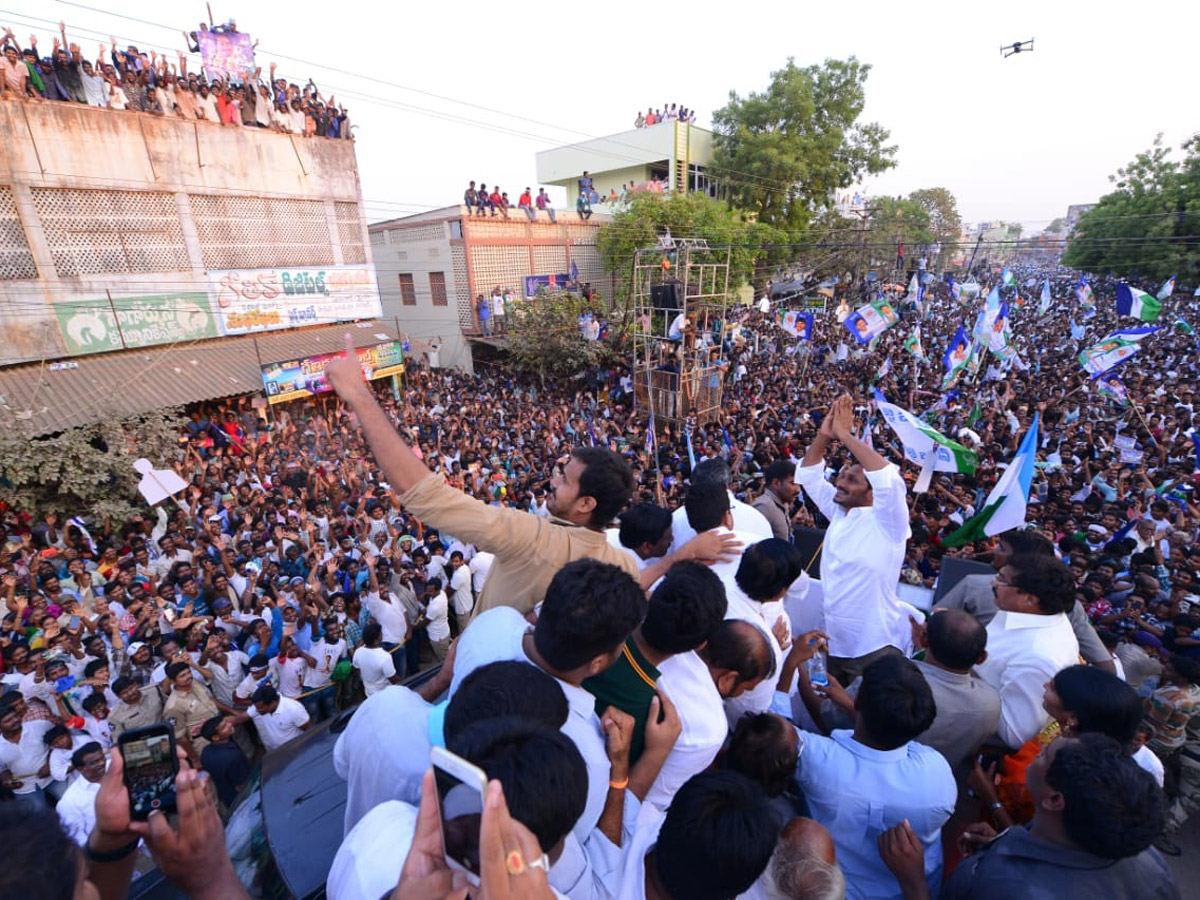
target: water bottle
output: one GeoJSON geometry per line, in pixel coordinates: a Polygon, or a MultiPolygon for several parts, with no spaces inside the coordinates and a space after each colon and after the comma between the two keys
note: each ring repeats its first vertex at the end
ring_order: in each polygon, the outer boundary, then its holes
{"type": "Polygon", "coordinates": [[[823,651],[818,651],[807,661],[806,668],[810,684],[815,687],[825,687],[829,686],[825,655],[823,651]]]}

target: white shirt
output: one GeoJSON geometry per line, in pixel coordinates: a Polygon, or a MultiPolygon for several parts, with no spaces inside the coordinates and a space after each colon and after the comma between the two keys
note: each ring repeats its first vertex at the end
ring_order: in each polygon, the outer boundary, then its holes
{"type": "Polygon", "coordinates": [[[886,898],[901,900],[900,886],[879,857],[876,841],[881,833],[907,819],[925,848],[925,873],[933,897],[940,889],[942,865],[941,828],[954,810],[958,791],[949,765],[939,752],[914,741],[889,751],[872,749],[856,741],[849,730],[835,730],[830,737],[807,733],[796,776],[814,818],[830,831],[846,881],[847,900],[886,898]]]}
{"type": "Polygon", "coordinates": [[[300,702],[281,695],[276,711],[268,714],[261,714],[253,704],[248,710],[248,714],[255,722],[259,735],[267,752],[277,749],[302,733],[303,728],[309,721],[308,713],[300,702]]]}
{"type": "Polygon", "coordinates": [[[1042,705],[1045,684],[1059,671],[1080,661],[1078,643],[1068,617],[1064,612],[1050,616],[1011,612],[1000,610],[987,626],[987,659],[975,667],[976,673],[1001,693],[1001,713],[998,735],[1005,744],[1016,750],[1036,734],[1051,720],[1042,705]]]}
{"type": "Polygon", "coordinates": [[[14,789],[14,793],[19,794],[31,793],[37,788],[44,788],[53,780],[49,777],[36,777],[37,773],[47,761],[49,749],[44,742],[44,736],[54,724],[48,721],[23,722],[22,733],[18,742],[14,744],[0,736],[0,770],[9,770],[14,780],[23,781],[23,786],[14,789]]]}
{"type": "Polygon", "coordinates": [[[377,593],[371,592],[366,595],[367,606],[371,615],[381,626],[384,642],[392,644],[400,644],[404,642],[408,623],[401,603],[393,597],[386,600],[377,593]]]}
{"type": "Polygon", "coordinates": [[[726,620],[743,620],[755,625],[765,634],[775,659],[774,675],[763,679],[754,687],[738,696],[724,700],[725,714],[730,731],[746,713],[758,713],[767,711],[771,706],[786,654],[772,630],[781,615],[785,620],[791,633],[790,619],[780,600],[767,603],[751,600],[731,580],[726,585],[727,607],[726,620]]]}
{"type": "Polygon", "coordinates": [[[109,750],[113,747],[113,742],[111,725],[107,719],[100,720],[89,714],[83,714],[83,729],[90,738],[99,743],[105,751],[109,750]]]}
{"type": "Polygon", "coordinates": [[[495,554],[481,551],[475,554],[468,565],[471,572],[472,587],[477,596],[482,592],[487,575],[495,558],[495,554]]]}
{"type": "Polygon", "coordinates": [[[609,528],[604,531],[606,540],[609,545],[626,553],[635,562],[638,567],[639,571],[645,569],[648,565],[657,560],[653,559],[643,560],[636,552],[620,543],[619,534],[619,528],[609,528]]]}
{"type": "Polygon", "coordinates": [[[248,667],[249,657],[243,652],[235,648],[230,648],[226,653],[226,663],[224,667],[215,660],[211,659],[207,662],[206,666],[212,674],[211,689],[214,698],[220,702],[231,706],[233,702],[234,691],[244,678],[248,667]]]}
{"type": "MultiPolygon", "coordinates": [[[[733,531],[744,532],[755,539],[750,543],[756,543],[761,540],[773,537],[774,533],[765,516],[757,509],[735,498],[731,491],[729,495],[733,520],[733,531]]],[[[673,552],[697,535],[687,519],[685,507],[680,507],[672,513],[672,526],[673,540],[668,552],[673,552]]]]}
{"type": "Polygon", "coordinates": [[[873,505],[847,510],[833,502],[834,488],[824,477],[824,464],[797,467],[795,479],[830,522],[824,538],[821,568],[824,601],[825,631],[829,637],[829,655],[857,659],[888,645],[903,647],[908,624],[896,591],[910,528],[905,485],[895,465],[863,473],[873,488],[873,505]]]}
{"type": "Polygon", "coordinates": [[[346,835],[377,805],[389,801],[419,804],[423,773],[429,768],[431,743],[428,728],[429,713],[433,707],[408,688],[396,685],[373,694],[358,708],[345,730],[338,738],[333,751],[334,770],[348,783],[344,822],[346,835]]]}
{"type": "Polygon", "coordinates": [[[381,647],[369,648],[361,645],[354,653],[352,666],[359,671],[363,682],[365,693],[368,698],[389,686],[390,680],[396,673],[393,659],[389,653],[381,647]]]}
{"type": "MultiPolygon", "coordinates": [[[[581,843],[585,843],[598,822],[606,800],[611,769],[606,753],[604,732],[595,711],[595,698],[585,689],[557,680],[568,701],[569,714],[561,730],[575,743],[587,767],[588,775],[588,797],[584,812],[572,831],[581,843]]],[[[476,617],[458,641],[453,678],[449,693],[452,698],[464,678],[476,669],[491,662],[513,660],[534,664],[524,652],[523,639],[530,626],[520,612],[508,607],[499,607],[483,613],[476,617]]]]}
{"type": "Polygon", "coordinates": [[[306,671],[304,681],[304,686],[306,690],[325,686],[331,683],[331,676],[334,668],[347,651],[346,643],[343,638],[333,644],[329,644],[325,639],[314,641],[309,655],[313,657],[317,664],[316,668],[309,667],[306,671]]]}
{"type": "MultiPolygon", "coordinates": [[[[388,801],[377,806],[345,837],[333,861],[326,884],[326,893],[329,900],[375,900],[391,893],[395,888],[415,834],[418,806],[400,801],[388,801]]],[[[560,900],[567,900],[553,885],[557,862],[548,874],[554,896],[560,900]]],[[[572,893],[570,900],[583,900],[572,893]]]]}
{"type": "Polygon", "coordinates": [[[84,846],[95,824],[95,803],[101,784],[91,782],[80,776],[69,785],[56,806],[56,810],[65,831],[77,845],[84,846]]]}
{"type": "Polygon", "coordinates": [[[645,804],[665,812],[677,791],[694,775],[709,768],[729,733],[723,701],[704,661],[693,651],[671,656],[658,665],[660,676],[656,686],[676,705],[681,724],[681,732],[645,799],[645,804]]]}
{"type": "Polygon", "coordinates": [[[304,683],[309,666],[302,656],[297,656],[293,658],[272,658],[269,664],[278,681],[278,692],[286,698],[297,698],[303,693],[304,683]]]}
{"type": "Polygon", "coordinates": [[[428,620],[427,631],[428,636],[431,641],[441,641],[450,638],[450,629],[448,619],[449,601],[445,591],[440,589],[433,597],[429,599],[426,608],[426,616],[428,620]]]}
{"type": "Polygon", "coordinates": [[[470,613],[474,604],[474,599],[471,588],[472,574],[467,564],[463,564],[452,572],[449,586],[453,595],[451,601],[453,609],[456,615],[464,615],[470,613]]]}

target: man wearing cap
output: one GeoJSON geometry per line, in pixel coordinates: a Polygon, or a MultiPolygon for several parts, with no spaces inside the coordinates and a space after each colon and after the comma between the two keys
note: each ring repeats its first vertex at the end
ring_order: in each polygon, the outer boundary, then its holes
{"type": "MultiPolygon", "coordinates": [[[[114,742],[124,731],[137,729],[161,721],[163,704],[161,697],[157,689],[149,686],[143,687],[128,677],[120,677],[113,683],[113,691],[120,700],[109,713],[108,719],[114,742]]],[[[136,643],[130,647],[144,648],[142,644],[136,643]]]]}

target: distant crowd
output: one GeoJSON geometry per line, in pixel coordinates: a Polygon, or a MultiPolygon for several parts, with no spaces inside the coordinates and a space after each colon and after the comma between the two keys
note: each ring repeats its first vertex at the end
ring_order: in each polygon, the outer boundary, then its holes
{"type": "Polygon", "coordinates": [[[689,124],[695,124],[695,111],[673,103],[668,106],[665,104],[661,109],[655,108],[648,108],[644,114],[639,110],[635,123],[636,128],[649,127],[653,125],[676,120],[689,124]]]}
{"type": "MultiPolygon", "coordinates": [[[[203,73],[189,72],[184,52],[177,52],[177,62],[171,62],[166,53],[142,52],[133,44],[120,51],[115,38],[99,44],[95,60],[87,59],[79,44],[68,41],[65,23],[61,23],[50,54],[42,57],[37,36],[31,34],[28,46],[22,49],[11,28],[4,28],[0,66],[0,99],[78,103],[103,108],[210,122],[224,126],[258,128],[304,136],[353,139],[347,111],[333,96],[325,98],[311,79],[303,87],[276,76],[276,64],[269,65],[269,77],[264,81],[261,66],[223,78],[206,79],[203,73]]],[[[199,52],[198,31],[187,34],[189,51],[199,52]]],[[[236,34],[236,22],[211,28],[236,34]]],[[[200,32],[210,31],[208,24],[200,23],[200,32]]]]}

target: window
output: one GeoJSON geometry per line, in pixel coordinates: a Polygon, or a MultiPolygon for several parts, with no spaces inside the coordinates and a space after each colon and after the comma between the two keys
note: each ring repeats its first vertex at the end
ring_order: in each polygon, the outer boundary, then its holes
{"type": "Polygon", "coordinates": [[[402,304],[408,306],[415,306],[416,302],[415,287],[412,273],[399,273],[399,280],[402,304]]]}
{"type": "Polygon", "coordinates": [[[445,276],[444,272],[430,272],[429,277],[432,302],[433,306],[442,306],[444,307],[448,305],[445,276]]]}

